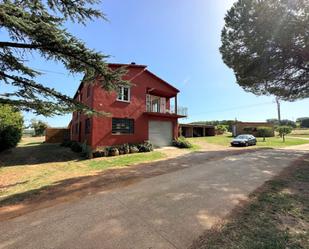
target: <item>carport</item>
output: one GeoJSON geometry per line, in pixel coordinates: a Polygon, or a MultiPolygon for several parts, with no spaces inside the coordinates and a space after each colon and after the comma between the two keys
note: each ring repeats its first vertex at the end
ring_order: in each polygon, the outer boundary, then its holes
{"type": "Polygon", "coordinates": [[[179,124],[179,134],[180,136],[189,137],[200,137],[211,136],[215,136],[215,127],[211,125],[205,125],[187,124],[179,124]]]}

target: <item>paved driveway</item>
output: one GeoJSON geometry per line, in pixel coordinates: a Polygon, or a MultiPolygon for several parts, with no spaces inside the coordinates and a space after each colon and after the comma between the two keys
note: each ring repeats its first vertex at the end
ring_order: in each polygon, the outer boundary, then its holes
{"type": "Polygon", "coordinates": [[[53,207],[40,210],[0,223],[0,248],[84,248],[125,249],[130,248],[139,249],[160,248],[164,249],[175,248],[187,248],[201,233],[227,214],[236,204],[264,182],[279,172],[305,153],[304,151],[288,150],[265,150],[226,157],[220,160],[206,161],[207,152],[185,155],[183,162],[177,159],[177,163],[190,164],[180,170],[149,178],[128,186],[88,196],[77,201],[60,204],[53,207]]]}

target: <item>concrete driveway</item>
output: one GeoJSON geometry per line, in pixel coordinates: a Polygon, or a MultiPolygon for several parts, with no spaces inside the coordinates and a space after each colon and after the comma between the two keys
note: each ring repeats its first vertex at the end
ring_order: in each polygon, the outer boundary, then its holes
{"type": "Polygon", "coordinates": [[[205,230],[221,219],[252,191],[303,155],[308,152],[300,150],[262,150],[256,152],[230,156],[217,160],[207,161],[207,152],[184,155],[183,160],[177,160],[177,163],[183,163],[184,169],[149,178],[133,184],[106,192],[94,194],[73,202],[63,203],[53,207],[35,211],[13,219],[1,222],[0,227],[0,248],[84,248],[129,249],[186,248],[205,230]]]}

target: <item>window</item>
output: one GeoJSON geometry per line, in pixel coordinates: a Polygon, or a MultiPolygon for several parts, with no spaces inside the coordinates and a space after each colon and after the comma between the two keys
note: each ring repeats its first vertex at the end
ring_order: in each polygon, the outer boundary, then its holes
{"type": "Polygon", "coordinates": [[[119,87],[118,88],[118,93],[117,100],[127,102],[131,101],[130,100],[130,88],[128,87],[121,86],[119,87]]]}
{"type": "Polygon", "coordinates": [[[88,117],[85,121],[85,133],[88,134],[90,133],[90,127],[91,129],[90,124],[90,120],[88,117]]]}
{"type": "Polygon", "coordinates": [[[133,134],[134,132],[134,121],[133,119],[117,118],[112,118],[112,134],[133,134]]]}

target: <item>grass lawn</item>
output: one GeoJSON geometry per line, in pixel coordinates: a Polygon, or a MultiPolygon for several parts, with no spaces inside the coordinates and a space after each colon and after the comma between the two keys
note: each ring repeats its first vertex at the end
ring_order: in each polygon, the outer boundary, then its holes
{"type": "Polygon", "coordinates": [[[23,194],[27,195],[35,190],[56,184],[61,181],[68,179],[86,176],[95,175],[106,169],[124,167],[139,163],[149,162],[165,158],[167,156],[164,152],[155,151],[147,153],[141,153],[124,155],[116,157],[97,158],[90,160],[85,160],[68,148],[61,147],[57,144],[42,144],[42,138],[27,138],[22,140],[18,147],[11,150],[0,153],[0,207],[5,198],[18,194],[23,194]]]}
{"type": "MultiPolygon", "coordinates": [[[[265,143],[264,141],[263,143],[263,138],[257,138],[257,147],[269,147],[273,148],[282,147],[305,144],[309,143],[309,141],[304,140],[295,138],[292,138],[286,137],[286,141],[284,143],[280,137],[271,137],[266,139],[265,143]]],[[[192,143],[199,142],[205,142],[218,145],[226,146],[230,146],[230,143],[233,138],[231,135],[219,135],[217,136],[208,137],[188,138],[188,140],[192,143]]]]}
{"type": "Polygon", "coordinates": [[[288,249],[302,249],[309,248],[309,185],[309,156],[306,160],[300,161],[284,171],[278,176],[267,182],[259,189],[252,194],[247,202],[236,208],[223,224],[219,224],[212,229],[205,232],[198,240],[193,243],[191,249],[288,249]]]}

